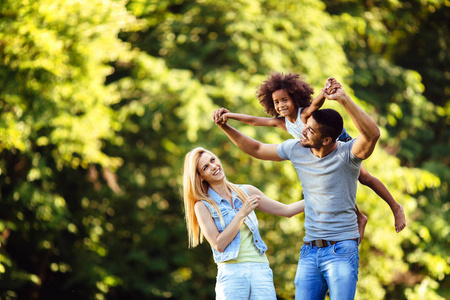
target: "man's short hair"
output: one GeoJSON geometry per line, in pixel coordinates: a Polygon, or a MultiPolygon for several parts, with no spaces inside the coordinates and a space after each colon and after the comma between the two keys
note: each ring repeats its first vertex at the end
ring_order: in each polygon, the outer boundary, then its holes
{"type": "Polygon", "coordinates": [[[336,111],[332,109],[320,109],[313,112],[311,116],[319,125],[319,129],[322,137],[331,137],[333,142],[339,137],[342,132],[343,128],[343,120],[340,114],[336,111]]]}

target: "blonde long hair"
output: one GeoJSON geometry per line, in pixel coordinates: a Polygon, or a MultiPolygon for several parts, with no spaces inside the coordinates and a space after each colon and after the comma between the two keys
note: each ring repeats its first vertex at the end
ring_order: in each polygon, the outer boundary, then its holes
{"type": "MultiPolygon", "coordinates": [[[[207,153],[211,155],[220,161],[212,152],[200,147],[198,147],[187,153],[185,157],[183,179],[183,197],[189,242],[189,247],[192,248],[203,242],[203,235],[201,232],[194,208],[196,202],[204,200],[213,206],[218,213],[221,221],[223,224],[223,219],[217,203],[209,198],[208,190],[209,186],[208,182],[202,181],[197,168],[201,155],[207,153]]],[[[228,182],[225,177],[225,181],[227,188],[228,188],[236,193],[243,203],[247,200],[247,195],[243,190],[232,183],[228,182]]]]}

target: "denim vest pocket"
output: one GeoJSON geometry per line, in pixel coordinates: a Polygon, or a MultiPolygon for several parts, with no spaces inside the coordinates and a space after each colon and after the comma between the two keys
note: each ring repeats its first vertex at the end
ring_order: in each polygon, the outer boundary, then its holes
{"type": "Polygon", "coordinates": [[[223,231],[229,223],[230,221],[230,216],[232,220],[232,218],[230,214],[230,210],[226,208],[219,209],[222,216],[223,222],[224,223],[221,222],[219,214],[216,210],[213,210],[211,213],[213,219],[219,232],[219,233],[223,231]]]}
{"type": "MultiPolygon", "coordinates": [[[[218,212],[214,206],[207,201],[203,200],[203,202],[210,212],[219,233],[223,232],[236,216],[237,212],[242,208],[242,203],[235,193],[232,191],[232,198],[234,209],[233,209],[229,202],[223,199],[210,188],[208,191],[211,200],[215,201],[219,208],[218,212]],[[220,221],[219,213],[222,214],[223,223],[220,221]]],[[[237,234],[223,252],[219,252],[211,246],[213,254],[214,260],[217,263],[234,259],[238,256],[240,248],[240,229],[237,234]]],[[[257,216],[253,210],[244,221],[245,225],[249,227],[253,236],[253,242],[258,249],[261,255],[265,253],[267,249],[267,246],[262,239],[259,230],[257,216]]],[[[238,186],[241,188],[248,194],[242,186],[238,186]]]]}

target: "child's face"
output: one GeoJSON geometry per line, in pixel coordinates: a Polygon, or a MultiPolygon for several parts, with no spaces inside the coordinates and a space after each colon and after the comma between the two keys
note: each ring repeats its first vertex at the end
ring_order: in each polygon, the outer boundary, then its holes
{"type": "Polygon", "coordinates": [[[281,89],[273,92],[272,95],[273,103],[276,111],[280,116],[284,117],[288,117],[296,119],[297,115],[296,117],[297,110],[295,106],[294,102],[286,89],[281,89]]]}

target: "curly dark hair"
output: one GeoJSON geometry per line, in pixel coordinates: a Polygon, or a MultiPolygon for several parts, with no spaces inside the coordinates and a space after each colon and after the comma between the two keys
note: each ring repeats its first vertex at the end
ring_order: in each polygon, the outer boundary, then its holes
{"type": "Polygon", "coordinates": [[[339,137],[342,132],[343,128],[343,120],[341,115],[336,111],[332,109],[320,109],[313,112],[311,116],[319,125],[320,131],[323,137],[331,137],[333,142],[339,137]]]}
{"type": "Polygon", "coordinates": [[[266,113],[273,116],[278,116],[273,103],[272,94],[274,92],[281,89],[286,89],[293,100],[296,107],[308,107],[311,103],[311,96],[314,92],[314,90],[308,83],[304,82],[299,74],[291,73],[284,74],[282,73],[274,73],[267,78],[258,88],[257,93],[257,97],[264,108],[266,113]]]}

